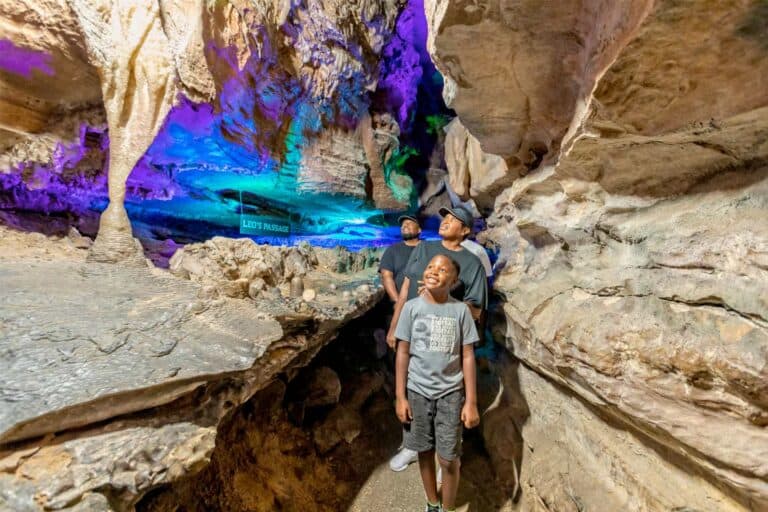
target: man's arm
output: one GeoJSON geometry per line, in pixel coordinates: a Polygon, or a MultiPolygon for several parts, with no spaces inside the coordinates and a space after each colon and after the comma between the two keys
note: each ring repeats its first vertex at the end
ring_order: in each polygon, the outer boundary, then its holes
{"type": "Polygon", "coordinates": [[[465,303],[468,307],[472,317],[475,320],[479,320],[480,317],[483,311],[484,310],[476,306],[470,301],[465,301],[465,303]]]}
{"type": "Polygon", "coordinates": [[[478,425],[480,421],[477,405],[476,382],[476,367],[474,351],[474,344],[467,344],[462,346],[462,367],[465,391],[465,403],[461,412],[461,420],[466,428],[472,428],[478,425]]]}
{"type": "Polygon", "coordinates": [[[478,258],[473,256],[478,263],[471,277],[465,292],[464,301],[469,307],[473,319],[478,320],[483,312],[487,307],[488,283],[483,269],[478,258]]]}
{"type": "Polygon", "coordinates": [[[409,405],[406,392],[407,376],[410,356],[409,353],[409,342],[401,340],[397,347],[396,354],[396,410],[398,418],[402,423],[409,423],[412,419],[412,412],[409,405]]]}
{"type": "Polygon", "coordinates": [[[382,283],[387,294],[392,302],[397,302],[399,295],[397,290],[393,272],[389,270],[381,269],[381,273],[382,283]]]}
{"type": "Polygon", "coordinates": [[[407,276],[403,282],[398,298],[395,304],[393,315],[389,330],[386,339],[387,343],[391,349],[395,349],[396,340],[395,335],[395,330],[400,317],[401,312],[407,300],[408,292],[410,284],[410,280],[407,276]]]}

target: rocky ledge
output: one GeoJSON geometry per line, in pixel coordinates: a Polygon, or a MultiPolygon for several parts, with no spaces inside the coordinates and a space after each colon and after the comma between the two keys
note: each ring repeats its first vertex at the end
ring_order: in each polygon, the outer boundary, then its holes
{"type": "Polygon", "coordinates": [[[85,251],[76,249],[71,239],[53,240],[3,230],[4,257],[0,258],[0,286],[4,290],[0,310],[0,356],[4,370],[0,383],[0,510],[128,510],[150,489],[196,472],[209,462],[221,420],[282,373],[290,376],[334,336],[341,325],[367,311],[382,297],[382,289],[374,281],[374,255],[310,248],[282,248],[259,246],[248,240],[219,239],[186,247],[175,259],[178,277],[151,267],[133,268],[85,262],[85,251]],[[13,258],[16,243],[38,246],[43,250],[13,258]],[[302,298],[291,297],[290,279],[308,283],[302,298]],[[249,269],[251,286],[239,287],[246,274],[249,269]],[[270,262],[269,271],[250,262],[270,262]],[[227,263],[226,273],[210,267],[227,263]],[[244,288],[245,294],[231,293],[244,288]]]}

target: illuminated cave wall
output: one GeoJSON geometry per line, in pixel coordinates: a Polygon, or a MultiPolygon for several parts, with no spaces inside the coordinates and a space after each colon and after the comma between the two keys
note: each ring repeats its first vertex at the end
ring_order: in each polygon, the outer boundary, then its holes
{"type": "MultiPolygon", "coordinates": [[[[257,242],[292,243],[303,239],[325,247],[340,244],[353,248],[389,244],[398,238],[398,228],[390,223],[396,215],[379,211],[368,197],[310,192],[297,188],[297,171],[305,150],[327,130],[341,130],[352,134],[364,114],[390,113],[400,125],[400,147],[386,165],[386,174],[407,173],[414,179],[416,188],[411,195],[411,208],[417,208],[418,188],[423,187],[423,173],[433,163],[439,125],[452,115],[441,101],[442,80],[426,52],[426,23],[422,0],[411,0],[403,9],[378,61],[368,63],[354,38],[339,37],[333,41],[361,58],[363,72],[325,78],[332,83],[332,93],[287,71],[278,50],[270,46],[276,34],[252,34],[262,46],[242,65],[230,49],[207,48],[219,69],[226,69],[226,78],[220,82],[214,104],[196,104],[182,97],[171,111],[158,135],[128,179],[126,206],[136,235],[152,250],[167,258],[179,244],[216,236],[241,236],[241,212],[291,220],[291,237],[250,234],[257,242]],[[365,67],[378,71],[378,85],[372,92],[366,83],[365,67]]],[[[56,232],[74,224],[84,233],[95,234],[98,215],[107,205],[105,163],[110,140],[105,126],[82,123],[76,140],[57,143],[48,162],[26,161],[0,171],[0,220],[22,228],[56,232]]],[[[5,72],[51,74],[44,55],[33,55],[33,60],[10,41],[0,41],[6,51],[0,64],[5,72]]],[[[295,40],[307,34],[289,22],[280,27],[280,36],[295,40]]],[[[326,53],[312,54],[315,59],[334,59],[330,44],[326,53]]]]}

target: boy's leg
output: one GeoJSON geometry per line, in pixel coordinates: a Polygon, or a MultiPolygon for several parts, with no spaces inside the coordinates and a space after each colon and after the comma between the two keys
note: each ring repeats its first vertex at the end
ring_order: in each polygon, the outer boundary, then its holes
{"type": "Polygon", "coordinates": [[[440,502],[437,493],[435,471],[435,434],[433,421],[436,414],[436,402],[407,389],[407,396],[413,417],[411,423],[404,425],[404,444],[405,448],[418,452],[420,474],[428,502],[434,505],[440,502]]]}
{"type": "Polygon", "coordinates": [[[438,493],[437,495],[436,477],[435,450],[433,449],[429,451],[419,453],[419,468],[426,496],[429,503],[435,504],[439,503],[438,493]]]}
{"type": "Polygon", "coordinates": [[[443,472],[442,491],[442,500],[443,508],[446,512],[454,510],[460,475],[460,459],[456,459],[448,461],[438,455],[438,459],[443,472]]]}
{"type": "Polygon", "coordinates": [[[460,390],[442,397],[436,401],[435,422],[435,440],[439,463],[442,469],[442,489],[443,509],[453,511],[459,482],[461,446],[463,430],[460,417],[464,401],[464,391],[460,390]]]}

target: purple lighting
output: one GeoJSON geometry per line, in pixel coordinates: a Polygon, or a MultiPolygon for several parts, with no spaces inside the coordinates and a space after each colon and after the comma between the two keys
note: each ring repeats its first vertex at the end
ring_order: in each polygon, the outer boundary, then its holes
{"type": "Polygon", "coordinates": [[[0,69],[5,71],[24,76],[26,78],[31,78],[33,70],[36,70],[51,76],[55,73],[50,65],[51,56],[43,52],[24,48],[16,46],[12,41],[5,39],[0,39],[0,69]]]}
{"type": "Polygon", "coordinates": [[[394,34],[383,51],[379,69],[380,77],[374,103],[377,108],[389,111],[394,115],[403,133],[410,131],[414,112],[416,107],[418,89],[423,77],[429,78],[435,69],[426,49],[427,26],[424,13],[423,0],[410,0],[398,18],[394,34]]]}
{"type": "MultiPolygon", "coordinates": [[[[360,194],[329,193],[299,186],[322,164],[305,157],[328,130],[345,131],[351,140],[362,116],[390,112],[401,126],[400,148],[384,172],[410,172],[415,181],[429,167],[436,136],[427,119],[448,114],[441,96],[442,82],[426,50],[427,27],[422,0],[410,0],[398,17],[394,28],[379,14],[362,20],[370,34],[367,38],[317,11],[307,16],[308,4],[292,2],[291,12],[277,34],[260,25],[249,26],[249,38],[255,42],[244,60],[234,47],[217,47],[213,40],[206,42],[206,54],[215,78],[217,96],[212,103],[196,103],[180,96],[149,148],[128,177],[125,205],[136,234],[149,250],[167,257],[177,245],[217,236],[247,236],[239,230],[243,203],[262,214],[291,221],[291,237],[260,241],[291,244],[303,239],[322,246],[344,245],[351,248],[388,244],[399,239],[399,231],[371,199],[360,194]],[[286,65],[285,56],[293,53],[302,66],[286,65]]],[[[106,169],[110,139],[104,127],[83,126],[75,139],[59,143],[48,162],[26,161],[0,173],[0,221],[32,230],[65,232],[71,224],[90,236],[96,232],[99,213],[107,206],[106,169]]],[[[52,74],[51,57],[0,39],[0,68],[28,77],[40,73],[52,74]]],[[[410,184],[402,188],[410,194],[410,184]]]]}

